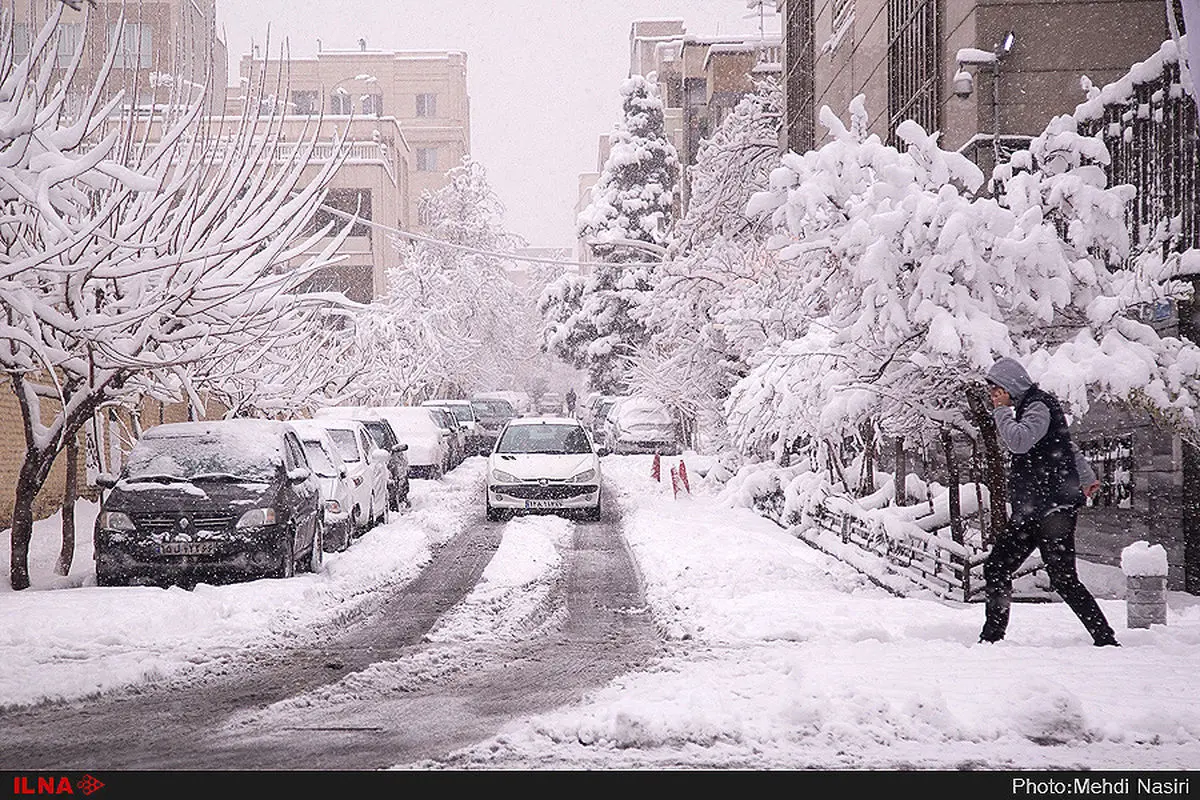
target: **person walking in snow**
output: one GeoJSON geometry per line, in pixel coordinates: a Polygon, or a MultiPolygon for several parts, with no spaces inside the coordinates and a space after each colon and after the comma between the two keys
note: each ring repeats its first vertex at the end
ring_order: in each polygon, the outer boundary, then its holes
{"type": "Polygon", "coordinates": [[[1004,638],[1009,620],[1013,573],[1037,547],[1047,570],[1052,586],[1091,633],[1095,646],[1120,645],[1098,604],[1077,574],[1075,559],[1075,532],[1078,509],[1100,486],[1093,469],[1069,437],[1067,421],[1057,398],[1037,387],[1021,364],[1010,358],[999,358],[986,375],[998,437],[1011,454],[1008,486],[1011,511],[1008,526],[995,543],[983,566],[986,585],[986,618],[979,641],[993,643],[1004,638]]]}
{"type": "Polygon", "coordinates": [[[568,416],[574,416],[577,397],[573,387],[569,388],[565,398],[568,416]]]}

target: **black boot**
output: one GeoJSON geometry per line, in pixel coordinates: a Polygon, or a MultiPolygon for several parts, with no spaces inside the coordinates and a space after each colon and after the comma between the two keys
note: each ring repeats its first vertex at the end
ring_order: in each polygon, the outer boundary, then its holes
{"type": "Polygon", "coordinates": [[[990,643],[999,641],[1004,638],[1008,622],[1011,603],[1011,597],[1008,593],[1000,592],[990,592],[987,597],[985,622],[978,641],[990,643]]]}

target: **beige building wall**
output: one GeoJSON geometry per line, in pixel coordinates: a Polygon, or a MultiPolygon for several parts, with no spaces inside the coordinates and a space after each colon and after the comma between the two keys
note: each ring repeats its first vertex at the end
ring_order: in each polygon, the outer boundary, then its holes
{"type": "Polygon", "coordinates": [[[371,125],[379,127],[382,136],[405,141],[403,165],[405,190],[402,229],[424,231],[420,202],[423,193],[444,187],[446,171],[458,165],[470,151],[470,109],[466,81],[466,54],[456,51],[394,51],[361,49],[357,50],[324,50],[312,57],[290,59],[284,78],[279,75],[280,61],[243,56],[238,70],[244,91],[286,104],[287,113],[302,116],[319,113],[326,122],[344,127],[354,122],[355,130],[372,134],[371,125]]]}
{"type": "MultiPolygon", "coordinates": [[[[188,99],[198,96],[203,86],[208,110],[222,109],[228,80],[228,51],[216,25],[216,0],[143,0],[139,2],[116,0],[96,0],[94,9],[83,2],[79,11],[66,6],[59,22],[58,63],[65,68],[77,44],[82,43],[81,71],[74,86],[82,91],[90,85],[104,63],[116,33],[116,27],[123,17],[125,25],[118,54],[106,85],[108,92],[125,91],[125,102],[145,106],[167,103],[177,89],[188,99]]],[[[14,30],[13,36],[18,55],[27,50],[51,10],[62,4],[57,0],[11,0],[3,5],[13,10],[14,30]]]]}

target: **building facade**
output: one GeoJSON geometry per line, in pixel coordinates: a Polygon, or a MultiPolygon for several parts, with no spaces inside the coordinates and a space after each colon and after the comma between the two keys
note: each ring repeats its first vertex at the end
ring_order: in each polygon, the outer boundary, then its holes
{"type": "Polygon", "coordinates": [[[801,153],[821,144],[824,133],[817,120],[824,105],[844,119],[851,99],[863,93],[873,133],[893,143],[896,125],[911,118],[929,130],[942,131],[942,146],[965,153],[989,175],[998,153],[1002,159],[1040,133],[1053,116],[1071,113],[1086,97],[1081,77],[1101,86],[1122,76],[1130,66],[1150,56],[1169,35],[1163,3],[1150,0],[777,0],[784,31],[785,138],[788,149],[801,153]]]}
{"type": "Polygon", "coordinates": [[[335,211],[317,215],[313,229],[329,221],[346,220],[344,214],[356,214],[360,219],[343,248],[344,262],[320,272],[308,288],[339,291],[357,301],[368,302],[385,292],[388,271],[401,261],[394,230],[422,232],[426,227],[421,197],[445,185],[445,173],[470,152],[470,112],[466,84],[466,54],[456,51],[392,51],[367,49],[365,42],[356,50],[321,50],[314,56],[286,60],[243,56],[239,66],[242,94],[229,100],[229,117],[234,117],[246,96],[265,113],[280,112],[286,121],[285,135],[295,142],[318,126],[320,140],[332,142],[335,135],[353,143],[351,155],[335,176],[326,204],[335,211]]]}
{"type": "Polygon", "coordinates": [[[58,66],[67,67],[77,49],[82,49],[77,86],[90,87],[113,46],[117,51],[105,88],[108,96],[123,90],[125,103],[146,109],[178,99],[189,101],[204,92],[206,111],[219,112],[224,106],[228,75],[228,50],[217,30],[216,0],[156,0],[152,2],[124,2],[120,0],[97,0],[92,6],[84,3],[78,11],[56,0],[12,0],[13,34],[14,56],[19,59],[29,52],[31,43],[50,14],[62,7],[56,46],[58,66]]]}

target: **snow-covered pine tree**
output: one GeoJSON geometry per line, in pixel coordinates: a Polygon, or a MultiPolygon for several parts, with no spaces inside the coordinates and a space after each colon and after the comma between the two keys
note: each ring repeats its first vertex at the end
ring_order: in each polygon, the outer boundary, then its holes
{"type": "Polygon", "coordinates": [[[544,293],[540,304],[546,322],[543,346],[572,364],[588,371],[593,389],[614,394],[624,390],[627,361],[646,340],[646,331],[632,313],[653,283],[653,253],[665,250],[674,222],[679,166],[677,153],[665,133],[663,107],[654,74],[629,78],[620,86],[625,117],[614,129],[608,158],[591,195],[591,202],[579,216],[577,232],[598,259],[587,277],[566,275],[544,293]]]}

